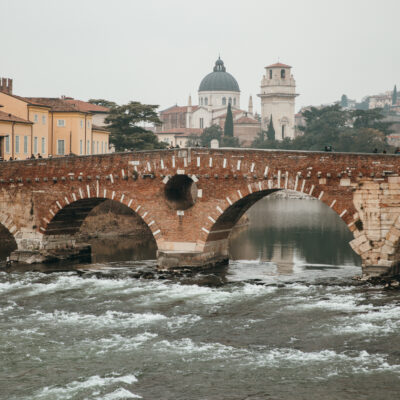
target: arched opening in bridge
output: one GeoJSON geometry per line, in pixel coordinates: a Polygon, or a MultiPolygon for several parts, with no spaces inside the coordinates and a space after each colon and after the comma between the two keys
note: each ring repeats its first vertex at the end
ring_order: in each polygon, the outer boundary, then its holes
{"type": "Polygon", "coordinates": [[[172,209],[179,210],[185,210],[191,207],[195,204],[197,197],[197,186],[193,180],[193,179],[186,175],[175,175],[169,179],[165,186],[165,198],[167,203],[172,209]]]}
{"type": "Polygon", "coordinates": [[[92,251],[92,262],[140,260],[156,258],[157,245],[151,230],[139,215],[129,207],[117,201],[101,198],[91,198],[79,200],[67,206],[58,212],[48,225],[45,234],[52,237],[63,235],[71,236],[76,239],[77,243],[90,243],[92,251]]]}
{"type": "Polygon", "coordinates": [[[326,204],[312,197],[291,191],[279,191],[268,190],[254,193],[236,202],[224,212],[213,227],[209,235],[211,240],[220,240],[225,238],[229,240],[229,254],[230,260],[255,260],[261,264],[270,263],[282,273],[291,273],[298,266],[307,269],[324,269],[339,268],[343,266],[352,266],[358,268],[361,264],[361,259],[351,248],[349,243],[354,237],[342,219],[326,204]]]}
{"type": "Polygon", "coordinates": [[[10,232],[4,225],[0,224],[0,261],[2,261],[6,260],[9,255],[11,254],[11,252],[17,249],[17,245],[13,235],[10,232]]]}

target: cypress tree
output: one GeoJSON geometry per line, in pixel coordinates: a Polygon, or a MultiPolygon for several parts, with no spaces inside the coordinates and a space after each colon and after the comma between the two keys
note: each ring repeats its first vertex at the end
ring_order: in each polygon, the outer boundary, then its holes
{"type": "Polygon", "coordinates": [[[224,136],[231,137],[233,137],[234,136],[233,131],[233,117],[231,108],[231,104],[229,103],[228,105],[224,128],[224,136]]]}
{"type": "Polygon", "coordinates": [[[392,105],[396,105],[397,103],[397,88],[395,84],[392,95],[392,105]]]}
{"type": "Polygon", "coordinates": [[[269,125],[268,124],[267,136],[269,140],[275,140],[275,131],[273,126],[272,115],[271,113],[271,115],[269,125]]]}

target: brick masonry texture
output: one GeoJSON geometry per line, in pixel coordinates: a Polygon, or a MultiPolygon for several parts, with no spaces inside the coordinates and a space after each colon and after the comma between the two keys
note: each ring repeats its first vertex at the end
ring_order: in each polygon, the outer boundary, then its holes
{"type": "Polygon", "coordinates": [[[194,252],[226,258],[228,237],[231,229],[247,209],[259,199],[276,190],[287,189],[303,192],[317,198],[337,213],[355,237],[350,246],[361,256],[365,273],[382,274],[396,267],[399,258],[397,249],[400,235],[400,157],[393,155],[285,151],[243,149],[216,149],[193,148],[168,150],[6,162],[0,163],[0,221],[14,236],[20,250],[34,250],[59,245],[74,246],[72,233],[76,231],[89,211],[103,199],[112,199],[128,206],[142,218],[154,235],[159,251],[194,252]],[[194,206],[183,211],[171,208],[165,200],[165,186],[170,177],[181,173],[192,178],[197,187],[197,198],[194,206]]]}

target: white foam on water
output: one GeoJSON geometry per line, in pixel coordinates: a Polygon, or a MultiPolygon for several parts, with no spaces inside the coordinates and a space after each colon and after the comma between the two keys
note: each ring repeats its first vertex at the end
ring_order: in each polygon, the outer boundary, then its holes
{"type": "Polygon", "coordinates": [[[156,282],[152,282],[153,289],[150,296],[148,293],[137,299],[138,303],[148,306],[156,304],[165,304],[178,301],[184,301],[191,305],[207,305],[216,308],[222,305],[239,301],[243,301],[247,298],[261,297],[277,291],[276,287],[248,284],[248,283],[232,287],[212,288],[196,285],[164,284],[156,282]]]}
{"type": "Polygon", "coordinates": [[[24,336],[31,337],[34,335],[44,336],[47,334],[39,331],[39,328],[30,328],[22,329],[12,328],[8,330],[7,331],[7,335],[16,336],[24,336]]]}
{"type": "MultiPolygon", "coordinates": [[[[128,288],[132,291],[132,285],[136,284],[137,280],[131,278],[111,279],[99,279],[95,277],[81,277],[72,272],[68,273],[58,274],[50,277],[39,273],[26,273],[18,281],[12,282],[0,282],[0,295],[12,292],[12,296],[34,296],[44,294],[49,294],[56,293],[60,291],[71,291],[79,289],[84,292],[93,294],[116,291],[120,292],[128,288]],[[39,279],[47,279],[47,282],[34,282],[39,279]]],[[[139,287],[134,289],[141,292],[145,289],[139,287]]]]}
{"type": "MultiPolygon", "coordinates": [[[[196,360],[200,359],[205,360],[209,360],[221,358],[223,359],[231,357],[237,350],[233,347],[217,343],[195,343],[191,338],[185,338],[173,341],[164,340],[155,344],[156,351],[161,351],[168,352],[186,357],[190,355],[194,355],[196,360]]],[[[247,350],[243,350],[243,354],[245,354],[247,350]]]]}
{"type": "Polygon", "coordinates": [[[176,331],[184,327],[190,326],[195,324],[202,319],[200,316],[192,314],[166,316],[159,313],[133,313],[113,311],[110,310],[100,315],[79,313],[80,312],[55,311],[51,313],[46,313],[37,310],[28,316],[15,318],[17,322],[27,323],[27,321],[32,321],[36,326],[34,330],[21,330],[14,328],[11,329],[10,333],[15,336],[19,334],[29,336],[30,333],[38,335],[44,335],[48,325],[57,327],[64,326],[72,326],[75,328],[90,329],[119,328],[131,328],[148,327],[156,325],[159,326],[164,324],[170,331],[176,331]]]}
{"type": "Polygon", "coordinates": [[[85,290],[85,292],[92,293],[116,290],[132,285],[133,280],[129,278],[121,279],[99,279],[94,277],[92,278],[84,278],[74,275],[72,276],[60,276],[55,282],[40,284],[42,283],[32,284],[28,289],[28,295],[37,295],[45,293],[54,293],[58,291],[69,290],[67,291],[79,289],[85,290]]]}
{"type": "Polygon", "coordinates": [[[390,304],[392,305],[376,306],[365,312],[353,315],[352,316],[339,319],[342,323],[334,328],[333,332],[337,334],[355,334],[365,336],[386,335],[396,333],[400,334],[400,308],[398,304],[390,304]]]}
{"type": "Polygon", "coordinates": [[[0,282],[0,295],[4,294],[11,291],[22,288],[28,286],[22,281],[20,282],[0,282]]]}
{"type": "Polygon", "coordinates": [[[13,309],[20,307],[13,301],[8,301],[6,306],[0,308],[0,315],[3,315],[10,311],[15,310],[13,309]]]}
{"type": "Polygon", "coordinates": [[[374,307],[371,311],[357,316],[360,320],[375,321],[387,320],[389,319],[400,320],[400,304],[394,304],[392,305],[386,305],[378,307],[374,307]]]}
{"type": "Polygon", "coordinates": [[[344,312],[355,312],[367,311],[373,309],[373,304],[360,304],[361,301],[364,300],[364,295],[360,294],[355,294],[353,293],[348,295],[344,294],[334,294],[330,293],[323,297],[328,297],[328,299],[317,299],[308,297],[306,303],[302,297],[303,302],[292,305],[287,306],[287,308],[308,310],[317,309],[322,309],[339,311],[344,312]]]}
{"type": "Polygon", "coordinates": [[[160,321],[167,320],[167,317],[161,314],[153,313],[128,313],[113,311],[107,311],[104,313],[99,315],[78,313],[79,312],[69,312],[56,310],[52,313],[45,313],[38,311],[27,317],[36,322],[48,323],[60,325],[79,325],[103,328],[108,326],[131,327],[137,327],[158,322],[160,321]]]}
{"type": "Polygon", "coordinates": [[[97,400],[120,400],[138,398],[142,398],[141,396],[134,394],[131,392],[123,388],[120,388],[115,391],[106,395],[97,398],[97,400]]]}
{"type": "Polygon", "coordinates": [[[188,338],[174,341],[163,340],[154,345],[157,351],[162,352],[166,352],[177,355],[186,362],[190,362],[223,360],[225,362],[235,362],[235,365],[247,368],[282,368],[317,367],[323,371],[321,378],[324,378],[335,369],[340,373],[345,373],[349,371],[367,372],[382,371],[400,372],[400,365],[390,365],[387,361],[387,355],[383,354],[370,354],[366,351],[361,351],[345,352],[339,353],[335,351],[327,349],[313,352],[304,352],[298,349],[284,348],[274,348],[270,349],[264,346],[260,346],[256,349],[237,348],[217,343],[196,343],[188,338]]]}
{"type": "Polygon", "coordinates": [[[131,374],[129,375],[114,377],[101,377],[97,375],[88,378],[82,381],[74,381],[69,383],[64,386],[54,386],[46,387],[37,393],[33,399],[42,400],[55,400],[53,399],[62,400],[69,400],[74,396],[85,390],[97,387],[102,387],[121,383],[130,384],[137,382],[137,378],[131,374]]]}
{"type": "Polygon", "coordinates": [[[383,325],[379,325],[371,323],[365,322],[367,323],[356,323],[352,325],[343,325],[337,326],[333,329],[333,333],[335,333],[339,335],[344,334],[354,334],[362,336],[366,336],[387,335],[392,333],[399,332],[400,334],[400,323],[393,323],[392,321],[388,321],[383,325]]]}
{"type": "Polygon", "coordinates": [[[86,339],[81,342],[76,343],[76,351],[80,351],[82,348],[89,349],[96,352],[96,354],[104,354],[111,351],[114,352],[125,352],[134,350],[155,338],[159,335],[155,333],[146,332],[139,334],[132,337],[127,337],[116,334],[106,338],[98,339],[100,340],[86,339]]]}
{"type": "Polygon", "coordinates": [[[169,319],[167,323],[168,328],[172,331],[175,331],[180,329],[183,327],[187,327],[188,325],[192,325],[201,320],[202,319],[200,316],[196,315],[192,315],[188,314],[188,315],[179,316],[175,317],[169,319]]]}

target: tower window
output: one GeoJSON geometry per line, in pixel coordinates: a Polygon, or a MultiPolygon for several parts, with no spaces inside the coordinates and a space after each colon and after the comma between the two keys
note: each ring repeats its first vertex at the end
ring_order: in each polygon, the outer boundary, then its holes
{"type": "Polygon", "coordinates": [[[284,79],[285,79],[285,70],[283,69],[281,69],[281,78],[284,79]]]}
{"type": "Polygon", "coordinates": [[[204,127],[204,120],[205,119],[201,118],[199,120],[199,125],[202,130],[204,127]]]}
{"type": "Polygon", "coordinates": [[[222,105],[226,105],[226,97],[223,97],[222,100],[222,105]]]}
{"type": "Polygon", "coordinates": [[[232,98],[229,98],[229,104],[232,104],[232,98]]]}
{"type": "Polygon", "coordinates": [[[282,139],[286,138],[285,137],[285,125],[282,125],[282,139]]]}
{"type": "Polygon", "coordinates": [[[234,98],[233,101],[233,105],[236,106],[236,98],[234,98]]]}
{"type": "Polygon", "coordinates": [[[270,69],[269,72],[269,79],[272,79],[272,69],[270,69]]]}
{"type": "Polygon", "coordinates": [[[207,96],[204,100],[205,105],[208,105],[208,99],[207,96]]]}

